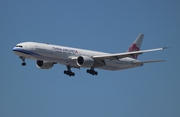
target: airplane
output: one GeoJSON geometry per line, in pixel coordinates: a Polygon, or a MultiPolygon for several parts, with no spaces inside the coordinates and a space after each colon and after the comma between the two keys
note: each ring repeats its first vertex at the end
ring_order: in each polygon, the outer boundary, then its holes
{"type": "Polygon", "coordinates": [[[162,50],[168,48],[166,47],[159,48],[144,50],[140,50],[141,44],[143,40],[144,34],[140,33],[136,39],[132,44],[127,51],[127,52],[111,54],[112,53],[107,53],[89,50],[75,48],[62,46],[54,45],[47,43],[27,42],[23,42],[16,45],[13,49],[14,53],[19,56],[19,57],[22,61],[22,66],[26,66],[25,58],[26,59],[31,59],[36,60],[36,66],[41,69],[49,69],[53,67],[54,65],[58,63],[66,66],[68,70],[64,70],[64,74],[71,76],[75,76],[75,73],[71,71],[71,68],[79,68],[77,69],[84,68],[88,68],[86,72],[92,75],[98,75],[98,72],[94,70],[96,68],[113,71],[115,70],[119,70],[138,67],[143,65],[145,63],[162,62],[166,60],[157,60],[143,61],[137,60],[138,56],[139,55],[148,52],[157,51],[162,50]]]}

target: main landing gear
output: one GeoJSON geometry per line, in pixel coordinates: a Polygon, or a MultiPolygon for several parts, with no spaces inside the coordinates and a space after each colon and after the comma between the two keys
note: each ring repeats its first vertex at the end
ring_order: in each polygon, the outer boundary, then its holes
{"type": "MultiPolygon", "coordinates": [[[[71,76],[75,76],[75,73],[71,71],[71,66],[67,66],[67,70],[64,70],[64,74],[71,76]]],[[[92,69],[87,69],[87,73],[91,74],[92,75],[98,75],[98,72],[93,69],[95,68],[90,68],[92,69]]]]}
{"type": "Polygon", "coordinates": [[[90,68],[92,69],[87,69],[87,73],[91,74],[92,75],[98,75],[98,72],[93,69],[95,68],[90,68]]]}
{"type": "Polygon", "coordinates": [[[75,73],[71,71],[71,67],[69,66],[67,66],[67,70],[64,70],[64,74],[71,76],[75,76],[75,73]]]}
{"type": "Polygon", "coordinates": [[[21,61],[22,59],[22,66],[26,66],[25,57],[21,56],[20,57],[21,61]]]}

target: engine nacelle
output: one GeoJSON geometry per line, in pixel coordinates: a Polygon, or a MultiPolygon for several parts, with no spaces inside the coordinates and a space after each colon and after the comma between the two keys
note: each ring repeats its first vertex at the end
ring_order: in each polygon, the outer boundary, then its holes
{"type": "Polygon", "coordinates": [[[53,67],[55,65],[51,62],[38,60],[36,62],[36,66],[41,69],[49,69],[53,67]]]}
{"type": "Polygon", "coordinates": [[[89,68],[93,66],[94,65],[94,61],[93,58],[86,56],[79,56],[76,61],[77,65],[81,67],[81,66],[87,68],[89,68]]]}

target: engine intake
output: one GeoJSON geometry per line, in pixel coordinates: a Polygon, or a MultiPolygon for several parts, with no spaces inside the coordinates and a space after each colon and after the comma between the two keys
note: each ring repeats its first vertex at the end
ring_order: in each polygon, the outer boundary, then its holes
{"type": "Polygon", "coordinates": [[[55,65],[51,62],[38,60],[36,62],[36,66],[41,69],[49,69],[53,67],[55,65]]]}
{"type": "Polygon", "coordinates": [[[77,65],[81,67],[81,66],[86,68],[90,68],[91,67],[94,65],[94,59],[90,57],[86,56],[79,56],[76,61],[77,65]]]}

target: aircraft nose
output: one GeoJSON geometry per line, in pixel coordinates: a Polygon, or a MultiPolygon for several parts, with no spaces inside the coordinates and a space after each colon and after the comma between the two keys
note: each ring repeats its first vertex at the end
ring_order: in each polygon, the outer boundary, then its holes
{"type": "Polygon", "coordinates": [[[14,51],[17,50],[15,46],[12,50],[14,51]]]}
{"type": "Polygon", "coordinates": [[[15,47],[11,50],[16,54],[17,54],[18,50],[18,49],[19,48],[15,47]]]}
{"type": "Polygon", "coordinates": [[[16,47],[15,46],[12,50],[15,54],[19,56],[18,52],[18,48],[16,47]]]}

